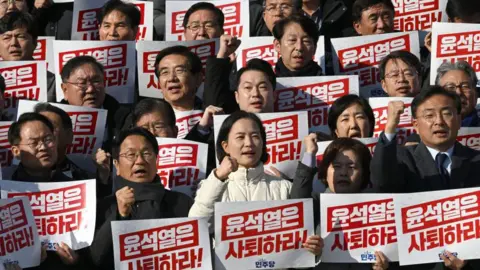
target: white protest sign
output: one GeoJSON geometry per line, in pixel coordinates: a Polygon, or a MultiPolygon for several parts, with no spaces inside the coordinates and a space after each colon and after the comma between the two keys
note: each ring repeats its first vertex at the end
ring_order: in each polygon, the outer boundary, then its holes
{"type": "Polygon", "coordinates": [[[57,102],[61,101],[64,97],[61,85],[62,81],[60,73],[64,65],[72,58],[83,55],[88,55],[93,57],[104,66],[104,78],[106,93],[112,95],[119,103],[133,103],[134,98],[135,78],[135,43],[132,41],[92,41],[88,42],[68,41],[54,41],[54,55],[56,82],[56,92],[57,102]]]}
{"type": "Polygon", "coordinates": [[[266,268],[271,269],[313,267],[315,263],[315,256],[307,250],[302,247],[302,243],[306,241],[308,237],[314,234],[313,209],[312,199],[295,200],[250,201],[238,202],[227,202],[215,203],[215,269],[241,270],[248,269],[266,268]],[[264,220],[263,224],[257,220],[264,220]]]}
{"type": "Polygon", "coordinates": [[[5,103],[5,108],[10,119],[15,119],[17,112],[18,100],[23,99],[37,100],[47,102],[47,80],[46,61],[0,61],[0,73],[5,80],[6,88],[4,95],[5,103]]]}
{"type": "MultiPolygon", "coordinates": [[[[166,48],[179,45],[188,47],[189,49],[199,57],[203,65],[203,70],[205,75],[206,62],[208,58],[217,54],[219,47],[219,39],[212,39],[208,40],[182,41],[140,41],[136,43],[137,53],[137,68],[138,74],[139,94],[140,96],[156,98],[163,98],[163,95],[160,89],[160,82],[155,73],[155,61],[159,52],[166,48]]],[[[203,99],[203,83],[197,91],[197,96],[203,99]]]]}
{"type": "MultiPolygon", "coordinates": [[[[103,142],[107,118],[107,110],[102,109],[98,109],[80,106],[76,106],[54,103],[50,103],[50,104],[63,110],[70,116],[72,122],[73,140],[67,149],[68,158],[72,160],[76,165],[83,169],[93,173],[96,172],[96,166],[92,157],[95,152],[101,147],[103,142]]],[[[33,112],[35,106],[39,102],[21,100],[19,103],[19,116],[26,112],[33,112]]]]}
{"type": "Polygon", "coordinates": [[[441,23],[434,23],[432,30],[431,64],[430,73],[430,84],[434,86],[438,67],[444,62],[449,62],[454,63],[461,60],[469,63],[475,71],[478,77],[480,77],[480,24],[441,23]]]}
{"type": "Polygon", "coordinates": [[[208,148],[207,144],[180,139],[166,138],[156,138],[159,145],[159,151],[157,165],[157,172],[165,188],[183,193],[192,196],[192,187],[194,183],[206,178],[207,158],[208,148]]]}
{"type": "Polygon", "coordinates": [[[393,199],[391,194],[330,194],[320,193],[321,221],[321,236],[325,244],[322,255],[322,262],[349,263],[376,263],[375,251],[379,251],[383,252],[389,261],[398,261],[398,253],[393,199]]]}
{"type": "MultiPolygon", "coordinates": [[[[237,37],[248,37],[250,29],[249,24],[250,21],[249,16],[249,0],[219,0],[213,1],[202,1],[212,3],[223,12],[225,18],[224,21],[224,25],[223,29],[225,34],[237,37]]],[[[185,14],[190,7],[197,2],[195,1],[166,1],[165,7],[166,21],[166,31],[165,40],[170,41],[176,41],[185,40],[183,22],[185,14]]]]}
{"type": "Polygon", "coordinates": [[[416,133],[412,123],[411,103],[414,98],[390,97],[384,97],[382,98],[370,98],[369,103],[372,108],[375,118],[375,124],[373,137],[379,137],[381,133],[385,130],[388,114],[388,105],[390,101],[400,101],[404,102],[405,108],[404,112],[400,116],[400,121],[397,127],[397,132],[396,137],[399,144],[404,144],[406,140],[411,134],[416,133]]]}
{"type": "Polygon", "coordinates": [[[35,60],[40,61],[46,61],[47,66],[47,70],[53,73],[54,73],[53,51],[53,42],[56,38],[52,36],[39,36],[37,40],[37,46],[34,52],[33,57],[35,60]]]}
{"type": "Polygon", "coordinates": [[[40,265],[41,242],[39,241],[37,229],[30,204],[27,197],[22,197],[20,198],[0,199],[0,211],[1,215],[0,232],[0,263],[2,268],[4,263],[15,263],[23,269],[40,265]]]}
{"type": "Polygon", "coordinates": [[[0,167],[2,170],[8,167],[12,166],[12,162],[14,158],[10,148],[11,148],[10,144],[8,140],[8,131],[10,127],[13,122],[9,121],[0,121],[0,167]]]}
{"type": "MultiPolygon", "coordinates": [[[[276,51],[273,43],[275,38],[271,37],[250,37],[248,38],[242,38],[241,43],[236,53],[237,55],[236,64],[237,62],[237,69],[239,69],[246,66],[246,63],[250,60],[256,58],[262,59],[266,61],[271,64],[273,69],[274,69],[277,62],[281,55],[276,51]]],[[[325,74],[325,47],[324,36],[320,36],[317,45],[315,54],[313,60],[319,64],[325,74]]]]}
{"type": "Polygon", "coordinates": [[[201,119],[204,113],[202,110],[182,111],[174,110],[175,112],[176,121],[176,125],[178,129],[177,138],[182,139],[186,137],[187,135],[191,130],[201,119]]]}
{"type": "Polygon", "coordinates": [[[155,261],[156,269],[193,269],[208,270],[212,269],[210,238],[206,219],[190,218],[169,218],[167,219],[135,220],[127,221],[112,221],[112,231],[115,265],[115,269],[120,270],[130,270],[135,265],[143,267],[147,267],[148,261],[155,261]]]}
{"type": "Polygon", "coordinates": [[[400,265],[407,265],[429,263],[433,262],[444,263],[440,256],[446,249],[462,260],[476,259],[480,257],[480,252],[477,247],[480,243],[478,231],[480,227],[480,208],[479,204],[480,188],[470,188],[468,189],[454,189],[443,191],[434,191],[405,194],[396,194],[394,198],[400,265]]]}
{"type": "Polygon", "coordinates": [[[48,250],[55,250],[54,245],[63,242],[67,244],[71,249],[76,250],[87,247],[92,243],[95,230],[96,206],[96,179],[91,180],[63,182],[34,183],[3,180],[0,186],[2,198],[9,198],[25,196],[29,198],[38,232],[40,240],[48,244],[48,250]]]}
{"type": "MultiPolygon", "coordinates": [[[[327,148],[331,143],[333,141],[318,141],[317,144],[318,150],[316,156],[316,164],[318,169],[321,165],[323,158],[324,154],[327,148]]],[[[378,142],[379,138],[372,138],[369,137],[365,138],[354,138],[360,141],[367,146],[368,149],[373,156],[374,150],[378,142]]],[[[313,192],[320,193],[324,192],[326,188],[326,187],[320,179],[319,172],[315,175],[312,186],[313,186],[313,192]]]]}
{"type": "Polygon", "coordinates": [[[420,30],[430,30],[434,22],[446,22],[448,19],[445,11],[447,3],[447,0],[419,0],[415,1],[407,0],[391,0],[395,8],[394,29],[402,32],[420,30]]]}
{"type": "Polygon", "coordinates": [[[275,98],[274,109],[276,112],[297,111],[307,111],[308,115],[310,132],[321,132],[329,134],[328,121],[328,111],[335,100],[345,95],[352,94],[359,95],[359,87],[358,76],[317,76],[313,77],[289,77],[277,78],[277,86],[275,92],[275,98]]]}
{"type": "MultiPolygon", "coordinates": [[[[269,156],[268,160],[264,163],[265,170],[269,170],[271,166],[283,173],[291,179],[293,179],[298,163],[301,159],[304,153],[303,144],[303,140],[308,134],[308,121],[307,112],[303,111],[301,112],[269,113],[261,113],[257,115],[262,122],[266,132],[266,140],[267,152],[269,156]]],[[[215,143],[217,140],[219,131],[223,122],[229,115],[214,115],[214,127],[215,143]]],[[[219,165],[217,158],[217,166],[219,165]]]]}
{"type": "Polygon", "coordinates": [[[480,151],[480,127],[461,127],[457,135],[457,141],[463,145],[471,148],[480,151]]]}
{"type": "MultiPolygon", "coordinates": [[[[103,5],[109,0],[84,0],[80,1],[75,1],[73,11],[72,34],[72,40],[98,40],[100,39],[98,27],[99,23],[97,20],[97,13],[101,12],[103,5]]],[[[129,2],[135,4],[140,11],[141,16],[140,23],[136,37],[136,40],[153,40],[153,2],[143,1],[122,0],[125,2],[129,2]]]]}
{"type": "Polygon", "coordinates": [[[333,56],[333,62],[335,74],[342,75],[358,75],[359,77],[361,95],[365,98],[386,96],[385,91],[381,88],[378,66],[382,59],[394,51],[408,51],[415,55],[420,59],[420,52],[418,32],[408,32],[404,33],[394,33],[342,38],[336,38],[331,40],[332,46],[335,52],[333,56]]]}

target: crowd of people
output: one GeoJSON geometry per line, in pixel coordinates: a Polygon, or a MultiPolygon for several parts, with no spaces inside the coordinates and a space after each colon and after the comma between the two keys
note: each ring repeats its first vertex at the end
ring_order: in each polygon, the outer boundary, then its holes
{"type": "MultiPolygon", "coordinates": [[[[314,220],[317,233],[306,240],[303,247],[316,255],[316,269],[480,269],[480,261],[459,259],[447,250],[442,256],[443,262],[401,267],[378,252],[374,264],[334,264],[321,262],[323,241],[318,232],[320,224],[319,195],[312,190],[314,176],[318,173],[327,193],[404,193],[474,187],[480,186],[480,153],[455,141],[460,127],[480,127],[480,121],[475,108],[478,96],[476,72],[468,62],[443,63],[436,72],[435,85],[430,85],[430,65],[408,51],[394,51],[381,60],[378,69],[382,88],[388,97],[412,97],[411,111],[416,132],[402,145],[397,144],[396,135],[401,115],[407,106],[401,101],[391,101],[388,105],[388,119],[373,155],[366,146],[354,138],[373,137],[375,117],[368,100],[356,95],[345,95],[335,100],[328,111],[329,134],[313,132],[304,138],[304,153],[292,180],[280,172],[266,173],[263,166],[267,159],[266,132],[257,114],[274,112],[275,91],[278,77],[328,76],[333,74],[331,38],[394,33],[395,8],[391,0],[250,0],[250,36],[273,36],[275,50],[281,55],[274,68],[264,60],[252,59],[243,67],[236,67],[235,58],[242,39],[224,33],[224,13],[212,3],[195,1],[185,15],[183,23],[185,40],[220,39],[218,54],[207,59],[205,71],[199,57],[185,46],[174,46],[163,49],[155,58],[154,69],[163,99],[139,97],[139,87],[134,88],[136,103],[122,104],[105,92],[104,67],[92,56],[78,56],[68,61],[61,71],[62,104],[108,110],[103,146],[92,155],[97,169],[94,173],[82,169],[67,157],[66,152],[73,139],[72,121],[66,112],[52,104],[56,101],[55,75],[48,71],[47,78],[49,103],[39,103],[33,112],[19,115],[8,131],[8,139],[13,154],[20,162],[11,176],[11,180],[31,182],[66,182],[74,180],[96,179],[97,193],[96,233],[90,247],[75,251],[65,244],[58,244],[54,252],[42,247],[42,262],[36,269],[114,269],[114,263],[111,221],[189,217],[208,217],[210,233],[213,233],[214,203],[222,202],[262,201],[312,198],[314,202],[314,220]],[[164,188],[157,173],[158,138],[177,138],[176,113],[200,109],[204,112],[200,120],[188,133],[185,139],[208,144],[207,178],[194,185],[194,198],[164,188]],[[320,35],[325,38],[326,63],[324,71],[313,58],[320,35]],[[213,115],[229,114],[220,128],[216,142],[213,133],[213,115]],[[318,141],[332,140],[317,168],[318,141]],[[203,97],[199,98],[196,93],[204,81],[203,97]]],[[[51,0],[0,0],[0,57],[5,61],[32,61],[38,36],[54,36],[59,40],[71,40],[72,8],[75,3],[55,3],[51,0]]],[[[140,22],[140,11],[132,4],[118,0],[109,0],[98,13],[99,39],[103,41],[135,40],[140,22]]],[[[446,11],[449,23],[480,23],[480,2],[469,0],[448,0],[446,11]]],[[[154,0],[154,40],[162,40],[165,35],[165,1],[154,0]]],[[[427,34],[422,52],[428,60],[432,36],[427,34]]],[[[0,79],[0,90],[5,93],[5,79],[0,79]]],[[[1,120],[15,120],[3,112],[1,120]]],[[[19,269],[18,265],[8,264],[5,269],[19,269]]]]}

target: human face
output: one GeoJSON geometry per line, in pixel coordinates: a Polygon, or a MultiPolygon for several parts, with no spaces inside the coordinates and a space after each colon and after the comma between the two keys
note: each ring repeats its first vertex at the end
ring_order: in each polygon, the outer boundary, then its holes
{"type": "Polygon", "coordinates": [[[475,88],[472,84],[468,75],[468,74],[463,71],[459,70],[451,70],[444,74],[440,79],[440,85],[448,91],[455,92],[461,97],[462,107],[461,114],[463,118],[471,114],[475,109],[476,104],[477,100],[477,93],[475,88]]]}
{"type": "Polygon", "coordinates": [[[136,39],[136,35],[139,27],[132,28],[126,15],[119,11],[113,10],[104,17],[102,22],[99,28],[99,35],[101,41],[122,40],[131,41],[136,39]]]}
{"type": "Polygon", "coordinates": [[[244,118],[237,121],[232,127],[228,135],[228,140],[222,142],[222,147],[227,154],[238,162],[238,164],[246,168],[252,168],[257,166],[260,161],[262,154],[263,141],[260,133],[260,129],[253,120],[244,118]]]}
{"type": "Polygon", "coordinates": [[[72,130],[68,130],[68,131],[64,129],[61,117],[59,115],[52,112],[45,111],[40,113],[41,114],[49,119],[49,121],[53,124],[54,128],[54,137],[57,138],[57,143],[58,155],[61,156],[66,154],[66,150],[68,145],[72,143],[73,137],[73,135],[72,130]]]}
{"type": "Polygon", "coordinates": [[[362,12],[361,18],[359,22],[354,22],[353,25],[356,31],[360,35],[369,35],[378,34],[389,33],[393,32],[393,28],[394,12],[383,4],[378,4],[373,6],[362,12]]]}
{"type": "Polygon", "coordinates": [[[16,158],[18,158],[27,169],[32,170],[49,170],[57,163],[57,149],[56,140],[50,129],[43,123],[39,121],[32,121],[24,124],[21,129],[20,134],[20,143],[12,146],[12,152],[16,158]]]}
{"type": "Polygon", "coordinates": [[[0,18],[4,17],[7,13],[14,12],[14,11],[27,12],[27,5],[25,0],[0,0],[0,18]]]}
{"type": "Polygon", "coordinates": [[[389,97],[414,97],[419,93],[421,88],[420,84],[420,80],[418,74],[415,69],[411,67],[401,59],[393,59],[388,61],[385,68],[385,78],[381,81],[382,87],[387,93],[389,97]]]}
{"type": "Polygon", "coordinates": [[[156,167],[156,159],[157,157],[150,143],[143,136],[135,135],[130,135],[122,143],[120,147],[120,153],[118,159],[113,161],[117,171],[117,175],[132,182],[143,183],[148,183],[153,181],[157,172],[156,167]]]}
{"type": "Polygon", "coordinates": [[[98,68],[91,64],[83,64],[75,69],[71,74],[67,81],[60,84],[63,91],[65,100],[71,105],[81,106],[93,108],[100,108],[104,102],[105,96],[104,76],[98,68]]]}
{"type": "Polygon", "coordinates": [[[187,57],[173,54],[165,56],[159,63],[159,77],[160,87],[165,100],[170,103],[174,107],[182,106],[191,107],[186,109],[192,109],[194,102],[196,90],[200,86],[202,77],[200,73],[195,75],[190,71],[187,57]]]}
{"type": "Polygon", "coordinates": [[[137,121],[135,125],[146,129],[150,131],[153,135],[157,137],[172,138],[176,138],[178,130],[176,126],[172,127],[168,121],[159,111],[154,111],[149,113],[145,114],[137,121]]]}
{"type": "Polygon", "coordinates": [[[328,186],[332,192],[337,193],[357,193],[361,191],[362,181],[362,176],[363,172],[360,160],[352,150],[347,150],[338,153],[333,161],[330,165],[327,170],[327,182],[328,186]]]}
{"type": "Polygon", "coordinates": [[[369,137],[372,128],[370,124],[369,120],[362,107],[357,103],[351,105],[341,113],[337,120],[335,133],[337,137],[362,138],[369,137]]]}
{"type": "Polygon", "coordinates": [[[316,46],[313,39],[305,32],[299,24],[295,23],[290,23],[285,27],[285,31],[283,36],[281,40],[274,40],[275,49],[282,56],[282,60],[285,65],[289,70],[293,71],[301,69],[311,61],[312,61],[315,52],[316,46]]]}
{"type": "Polygon", "coordinates": [[[458,114],[453,100],[443,95],[434,95],[422,103],[416,110],[416,118],[413,119],[413,124],[423,143],[427,146],[442,152],[447,150],[454,145],[461,122],[461,116],[458,114]]]}
{"type": "Polygon", "coordinates": [[[265,6],[263,14],[263,18],[266,25],[271,33],[276,22],[284,18],[291,16],[293,12],[293,4],[292,0],[268,0],[265,2],[265,6]]]}
{"type": "Polygon", "coordinates": [[[32,36],[28,33],[26,27],[18,28],[11,31],[8,31],[0,35],[0,55],[4,61],[14,61],[29,60],[33,60],[33,53],[35,49],[36,45],[36,41],[34,41],[32,36]]]}
{"type": "Polygon", "coordinates": [[[240,80],[238,88],[235,92],[236,101],[239,105],[240,109],[248,112],[257,113],[262,113],[273,112],[274,96],[273,91],[273,87],[267,76],[262,72],[254,70],[250,70],[244,72],[240,78],[240,80]]]}
{"type": "Polygon", "coordinates": [[[217,17],[216,17],[215,13],[209,10],[198,10],[193,13],[189,17],[187,25],[184,30],[184,36],[187,41],[192,40],[202,40],[215,38],[219,38],[223,33],[223,29],[219,26],[217,17]]]}

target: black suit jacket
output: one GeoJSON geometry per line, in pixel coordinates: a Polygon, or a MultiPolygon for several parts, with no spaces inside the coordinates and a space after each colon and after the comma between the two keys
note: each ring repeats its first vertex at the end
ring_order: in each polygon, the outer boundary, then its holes
{"type": "Polygon", "coordinates": [[[432,191],[461,188],[475,187],[480,186],[480,152],[464,146],[457,142],[455,144],[452,159],[450,178],[448,185],[441,179],[434,160],[427,148],[421,141],[419,145],[405,147],[397,145],[394,139],[390,143],[383,133],[382,133],[374,152],[371,164],[371,179],[374,187],[378,192],[395,193],[402,193],[432,191]]]}

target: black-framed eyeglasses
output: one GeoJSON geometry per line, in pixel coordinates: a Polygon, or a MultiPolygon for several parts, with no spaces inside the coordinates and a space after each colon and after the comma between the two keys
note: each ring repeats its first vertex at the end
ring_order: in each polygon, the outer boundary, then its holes
{"type": "Polygon", "coordinates": [[[135,161],[140,156],[146,161],[151,161],[156,158],[156,154],[150,151],[144,151],[142,152],[128,152],[119,154],[120,157],[124,157],[125,158],[129,161],[135,161]]]}
{"type": "Polygon", "coordinates": [[[73,85],[78,88],[82,91],[86,91],[87,90],[89,85],[92,85],[95,89],[100,87],[104,86],[104,84],[103,80],[88,80],[84,82],[73,82],[65,81],[63,82],[69,84],[73,85]]]}
{"type": "Polygon", "coordinates": [[[52,147],[55,143],[55,138],[53,135],[49,135],[45,137],[34,141],[29,143],[19,143],[16,145],[25,145],[29,147],[34,150],[38,150],[43,145],[48,148],[52,147]]]}

